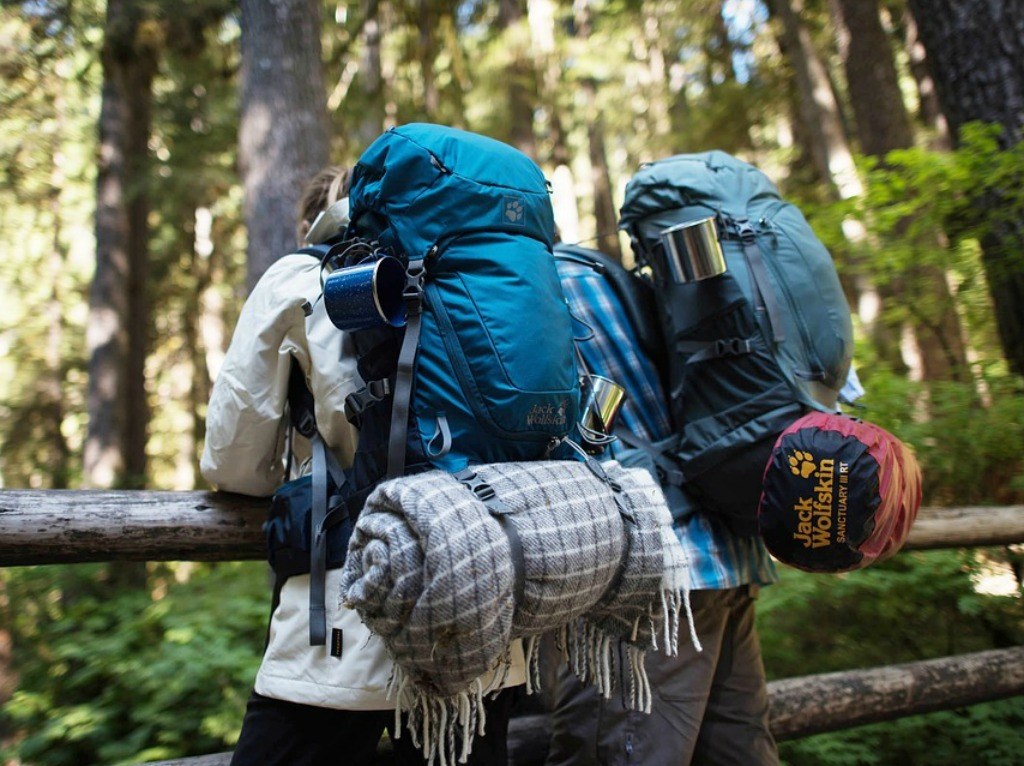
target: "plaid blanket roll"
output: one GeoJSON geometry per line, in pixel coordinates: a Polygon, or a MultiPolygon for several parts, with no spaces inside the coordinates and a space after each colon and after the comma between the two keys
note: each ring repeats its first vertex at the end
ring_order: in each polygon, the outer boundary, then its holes
{"type": "Polygon", "coordinates": [[[560,460],[473,467],[508,509],[522,546],[522,599],[515,603],[516,567],[508,536],[484,503],[449,473],[433,471],[384,482],[368,499],[351,540],[342,579],[342,597],[384,641],[396,665],[393,690],[399,712],[408,710],[413,737],[431,760],[437,754],[443,764],[455,761],[455,732],[459,731],[463,757],[470,751],[473,730],[480,728],[481,676],[508,662],[509,645],[514,638],[527,638],[527,664],[536,667],[536,636],[554,629],[575,672],[610,694],[618,645],[625,645],[633,706],[648,710],[651,698],[643,671],[643,652],[658,645],[657,634],[663,634],[665,650],[674,652],[682,590],[687,587],[687,563],[671,529],[671,519],[660,489],[647,471],[605,464],[609,478],[620,487],[621,512],[612,489],[581,463],[560,460]]]}

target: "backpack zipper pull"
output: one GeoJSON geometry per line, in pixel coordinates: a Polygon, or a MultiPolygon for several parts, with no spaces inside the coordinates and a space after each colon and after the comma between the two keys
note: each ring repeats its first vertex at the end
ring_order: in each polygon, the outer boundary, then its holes
{"type": "Polygon", "coordinates": [[[437,156],[430,152],[430,161],[433,166],[438,170],[447,175],[449,175],[453,172],[448,168],[439,160],[437,156]]]}

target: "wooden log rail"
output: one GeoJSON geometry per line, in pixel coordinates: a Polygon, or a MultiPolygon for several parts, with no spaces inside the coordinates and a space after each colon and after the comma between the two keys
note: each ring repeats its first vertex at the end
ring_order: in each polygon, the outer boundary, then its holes
{"type": "MultiPolygon", "coordinates": [[[[226,493],[149,491],[0,490],[0,566],[96,562],[115,560],[187,560],[200,561],[262,559],[264,555],[262,527],[268,500],[226,493]]],[[[1024,543],[1024,506],[922,509],[904,549],[926,549],[1024,543]]]]}
{"type": "MultiPolygon", "coordinates": [[[[0,490],[0,566],[96,562],[116,560],[182,560],[205,561],[259,559],[264,557],[262,525],[268,502],[264,499],[213,492],[0,490]]],[[[771,681],[771,727],[778,740],[789,739],[922,713],[970,705],[1024,694],[1024,646],[893,666],[771,681]]],[[[904,549],[911,550],[1014,544],[1024,541],[1024,506],[922,509],[904,549]]],[[[548,715],[531,715],[514,719],[510,729],[511,764],[527,766],[544,762],[550,725],[548,715]]],[[[162,766],[227,766],[230,753],[166,761],[162,766]]],[[[386,753],[380,756],[379,764],[391,763],[386,753]]]]}
{"type": "MultiPolygon", "coordinates": [[[[1014,647],[906,664],[777,680],[768,684],[771,706],[771,730],[778,740],[794,739],[912,715],[965,706],[1024,694],[1024,647],[1014,647]]],[[[516,766],[532,766],[543,763],[550,734],[550,718],[546,715],[530,715],[512,719],[509,735],[510,762],[516,766]]],[[[228,766],[230,753],[167,761],[153,766],[228,766]]],[[[385,753],[378,758],[381,764],[390,763],[385,753]]]]}

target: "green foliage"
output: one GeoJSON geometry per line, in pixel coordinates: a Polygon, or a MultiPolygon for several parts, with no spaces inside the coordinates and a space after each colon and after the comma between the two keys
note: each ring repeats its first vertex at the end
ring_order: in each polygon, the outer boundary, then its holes
{"type": "Polygon", "coordinates": [[[24,736],[4,755],[42,766],[73,766],[88,763],[117,765],[203,753],[229,748],[237,738],[246,699],[254,676],[265,631],[267,572],[262,564],[181,565],[158,566],[149,576],[150,590],[124,589],[110,582],[106,566],[40,567],[3,571],[0,584],[6,596],[0,617],[11,630],[14,647],[13,667],[20,677],[19,688],[0,714],[0,725],[24,736]]]}
{"type": "Polygon", "coordinates": [[[901,554],[894,559],[849,573],[826,576],[781,568],[781,583],[762,592],[758,616],[766,667],[773,678],[907,662],[1024,643],[1024,601],[1020,597],[987,595],[976,592],[988,558],[984,552],[934,551],[901,554]]]}
{"type": "Polygon", "coordinates": [[[780,757],[785,766],[955,766],[969,763],[973,766],[1017,766],[1024,751],[1024,698],[1019,698],[901,719],[892,722],[865,726],[847,731],[820,735],[800,740],[780,743],[780,757]]]}
{"type": "Polygon", "coordinates": [[[865,374],[868,394],[863,401],[864,417],[888,429],[914,447],[922,467],[925,503],[932,506],[1018,503],[1024,500],[1024,390],[1019,380],[1004,376],[987,376],[980,379],[983,399],[976,384],[951,382],[915,383],[878,368],[865,374]],[[927,402],[928,417],[907,406],[907,402],[927,402]]]}
{"type": "MultiPolygon", "coordinates": [[[[768,675],[778,678],[915,661],[1024,643],[1024,600],[1021,596],[989,595],[978,591],[993,562],[1003,557],[1001,551],[968,552],[942,551],[902,554],[891,560],[860,571],[831,576],[804,573],[788,568],[781,570],[781,583],[762,592],[758,610],[758,626],[768,675]]],[[[945,711],[782,743],[779,749],[784,763],[794,766],[902,766],[906,764],[1017,764],[1024,736],[1024,697],[952,711],[945,711]]]]}

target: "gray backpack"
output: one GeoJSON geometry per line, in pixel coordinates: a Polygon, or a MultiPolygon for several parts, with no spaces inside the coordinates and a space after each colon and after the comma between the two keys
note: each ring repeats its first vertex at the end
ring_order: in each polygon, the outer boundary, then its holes
{"type": "Polygon", "coordinates": [[[759,170],[721,151],[679,155],[643,166],[627,185],[619,226],[629,234],[641,274],[652,280],[666,353],[663,371],[673,424],[680,441],[671,454],[681,468],[683,489],[699,509],[720,514],[738,534],[756,534],[756,513],[764,470],[773,444],[785,427],[809,410],[834,411],[849,370],[853,346],[851,314],[831,258],[798,209],[781,198],[775,185],[759,170]],[[671,279],[661,232],[680,224],[713,215],[727,270],[719,276],[683,283],[671,279]]]}

